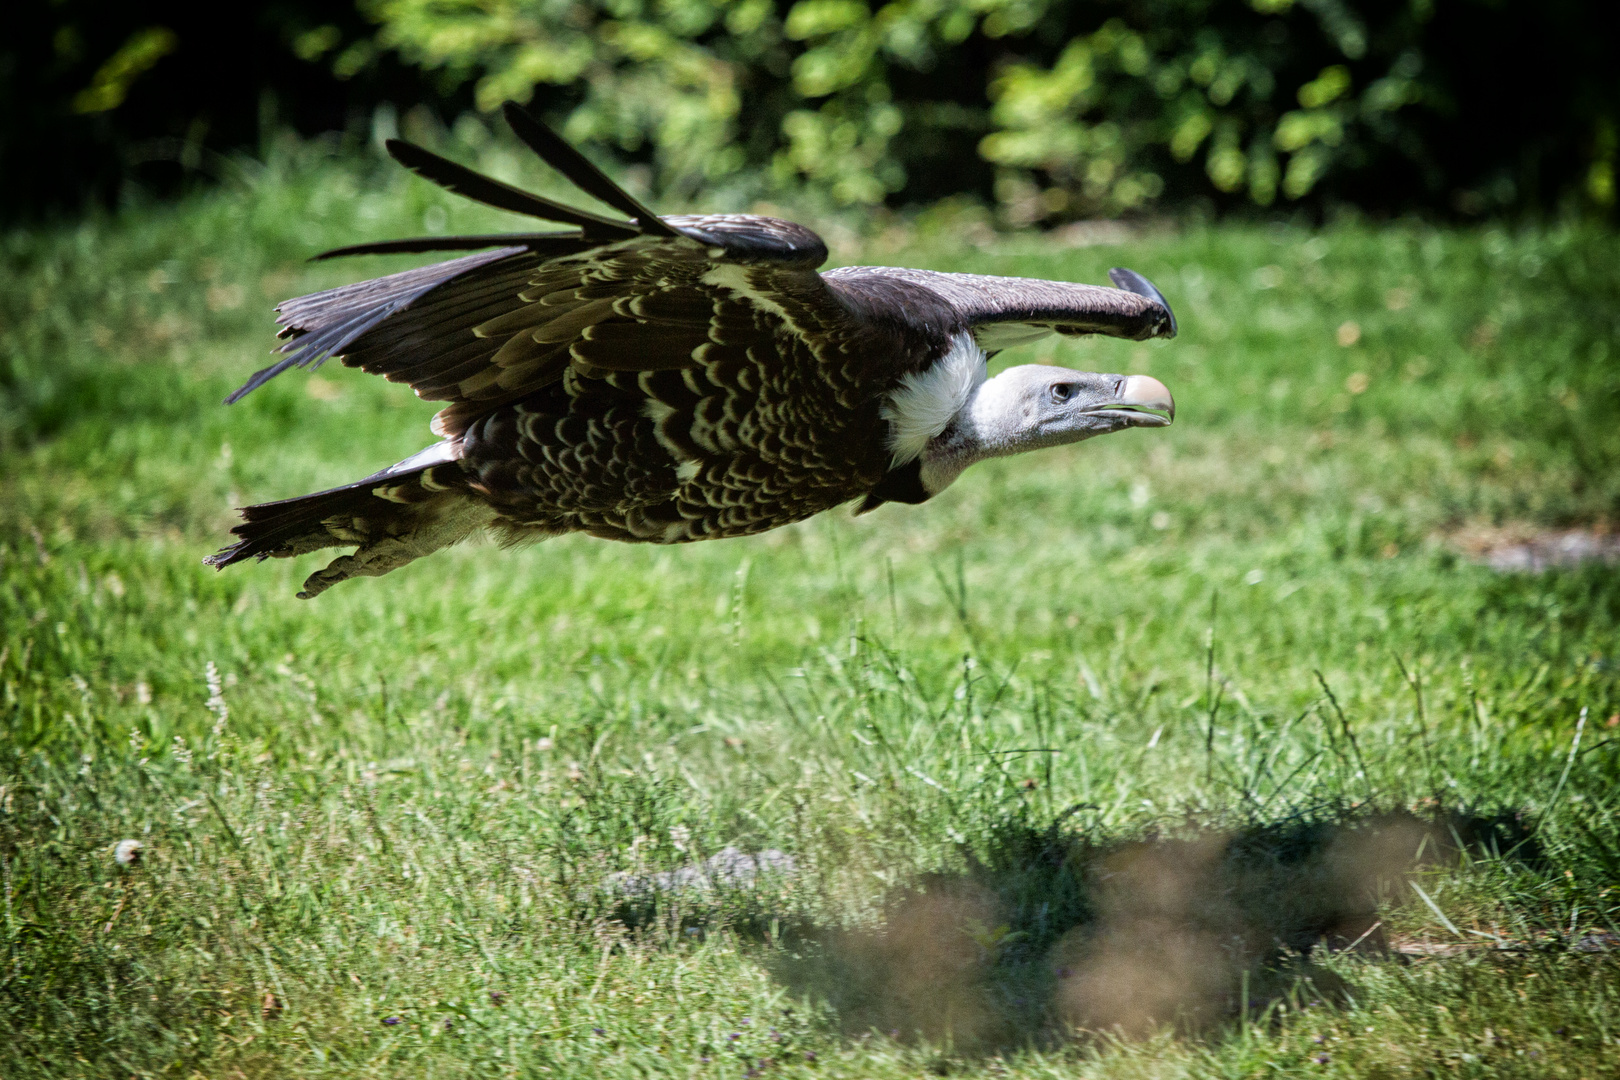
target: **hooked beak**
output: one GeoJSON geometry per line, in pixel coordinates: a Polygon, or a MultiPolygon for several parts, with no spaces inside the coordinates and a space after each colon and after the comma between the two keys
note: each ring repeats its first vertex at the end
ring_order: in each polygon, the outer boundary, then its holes
{"type": "Polygon", "coordinates": [[[1129,415],[1132,426],[1168,426],[1175,418],[1175,405],[1171,393],[1161,381],[1145,375],[1131,375],[1122,379],[1118,385],[1115,400],[1103,407],[1106,411],[1129,415]]]}

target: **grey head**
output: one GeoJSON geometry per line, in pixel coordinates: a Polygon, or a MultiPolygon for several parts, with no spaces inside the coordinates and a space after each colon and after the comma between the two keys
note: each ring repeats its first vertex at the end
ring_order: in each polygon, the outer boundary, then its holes
{"type": "Polygon", "coordinates": [[[1165,427],[1173,422],[1176,406],[1167,386],[1151,376],[1084,372],[1046,365],[1015,366],[977,383],[944,429],[926,443],[920,455],[922,485],[930,496],[946,488],[968,465],[980,460],[1073,443],[1134,427],[1165,427]]]}
{"type": "Polygon", "coordinates": [[[1115,288],[1064,282],[893,268],[848,268],[828,272],[826,278],[853,285],[897,282],[919,287],[946,305],[956,326],[942,355],[922,370],[905,377],[887,396],[882,415],[890,424],[891,475],[916,462],[912,488],[891,480],[873,493],[877,500],[920,501],[940,492],[974,461],[1076,442],[1134,427],[1164,427],[1173,421],[1176,406],[1167,387],[1152,376],[1086,372],[1045,365],[1014,366],[989,379],[987,365],[990,355],[1053,335],[1071,337],[1098,334],[1135,340],[1175,337],[1178,326],[1167,302],[1146,277],[1120,267],[1109,272],[1115,288]]]}

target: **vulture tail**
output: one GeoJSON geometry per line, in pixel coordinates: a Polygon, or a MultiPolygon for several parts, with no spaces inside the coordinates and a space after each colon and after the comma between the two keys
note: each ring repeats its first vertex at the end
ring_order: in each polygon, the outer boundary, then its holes
{"type": "Polygon", "coordinates": [[[249,558],[291,557],[330,547],[356,546],[354,554],[342,556],[307,579],[299,598],[309,599],[342,580],[358,576],[380,576],[419,557],[461,541],[490,522],[493,514],[471,494],[466,475],[452,461],[453,444],[443,443],[359,482],[299,497],[245,507],[241,511],[244,520],[230,531],[240,540],[203,561],[217,570],[249,558]]]}

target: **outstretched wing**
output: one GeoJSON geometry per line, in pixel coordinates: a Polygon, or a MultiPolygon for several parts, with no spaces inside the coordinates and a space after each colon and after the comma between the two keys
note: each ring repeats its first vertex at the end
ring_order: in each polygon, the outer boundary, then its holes
{"type": "Polygon", "coordinates": [[[714,360],[716,350],[759,347],[781,331],[831,341],[852,317],[816,272],[827,250],[815,233],[791,222],[746,215],[659,218],[610,181],[576,151],[512,105],[507,113],[519,135],[582,190],[632,217],[616,219],[567,207],[495,181],[409,144],[390,143],[394,156],[427,178],[482,202],[577,227],[564,232],[388,241],[342,249],[332,255],[495,247],[459,259],[287,301],[278,308],[286,342],[278,362],[259,372],[228,399],[235,400],[291,366],[315,366],[329,357],[409,385],[423,398],[451,402],[434,421],[440,435],[458,436],[474,418],[553,383],[566,372],[656,371],[714,360]]]}
{"type": "Polygon", "coordinates": [[[1098,334],[1137,340],[1176,335],[1176,321],[1167,302],[1146,278],[1134,271],[1116,268],[1108,273],[1116,288],[1044,280],[893,268],[845,268],[829,272],[829,280],[859,279],[875,275],[923,286],[947,302],[959,317],[971,327],[980,347],[990,352],[1025,344],[1054,333],[1068,336],[1098,334]]]}

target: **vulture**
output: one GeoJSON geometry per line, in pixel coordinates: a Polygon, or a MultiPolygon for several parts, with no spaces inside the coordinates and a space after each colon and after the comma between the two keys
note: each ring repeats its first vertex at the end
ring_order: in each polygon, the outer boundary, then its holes
{"type": "Polygon", "coordinates": [[[859,514],[889,502],[918,504],[939,494],[975,461],[1173,421],[1175,404],[1165,385],[1150,376],[1081,372],[1048,365],[1014,366],[988,378],[987,360],[998,351],[1052,335],[1102,334],[1134,340],[1175,336],[1176,318],[1154,285],[1130,269],[1109,271],[1115,287],[886,267],[849,267],[818,273],[828,248],[812,230],[786,220],[743,214],[657,216],[526,111],[510,102],[504,112],[516,135],[562,176],[614,213],[590,212],[525,192],[402,140],[386,144],[394,159],[429,181],[494,207],[569,227],[559,231],[394,240],[353,245],[315,257],[469,250],[470,255],[282,302],[279,358],[225,399],[234,402],[290,367],[314,368],[329,357],[410,386],[423,399],[447,402],[430,425],[440,441],[398,463],[341,488],[245,507],[232,544],[205,560],[217,569],[250,558],[291,557],[329,547],[356,548],[310,576],[298,596],[308,599],[353,576],[378,576],[485,530],[507,545],[576,531],[619,541],[675,543],[757,534],[859,499],[859,514]]]}

